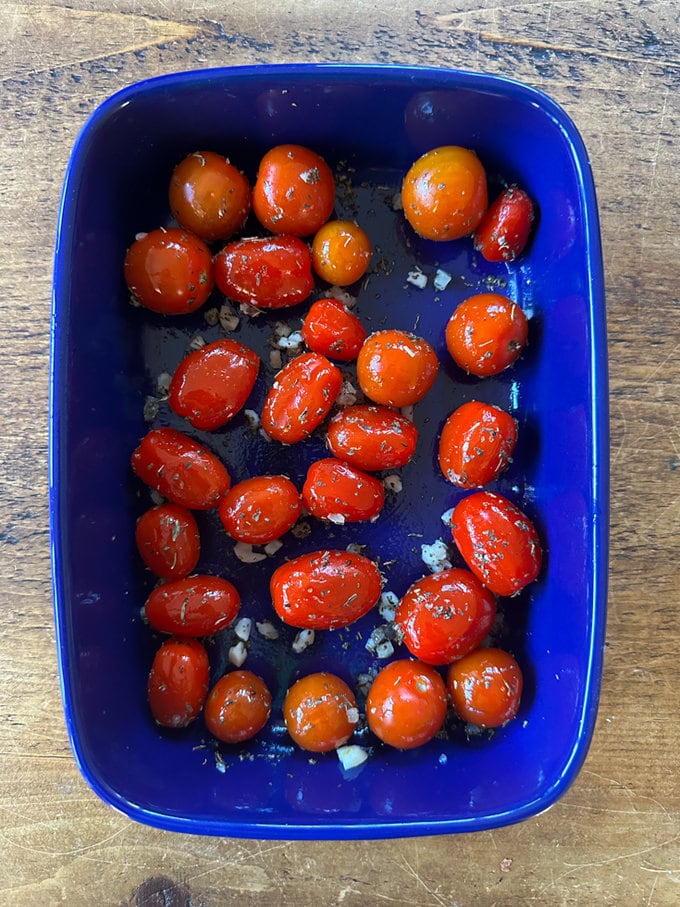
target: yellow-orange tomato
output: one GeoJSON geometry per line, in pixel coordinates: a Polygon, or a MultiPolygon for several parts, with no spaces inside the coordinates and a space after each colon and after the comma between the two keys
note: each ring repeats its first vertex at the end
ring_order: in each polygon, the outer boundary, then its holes
{"type": "Polygon", "coordinates": [[[370,240],[364,230],[354,222],[343,220],[334,220],[323,225],[316,234],[312,243],[312,260],[314,270],[319,277],[332,284],[339,286],[347,286],[359,280],[365,273],[371,260],[372,248],[370,240]]]}
{"type": "Polygon", "coordinates": [[[283,713],[288,732],[296,744],[303,749],[315,752],[327,752],[346,743],[354,732],[359,716],[356,700],[351,688],[340,678],[325,671],[300,678],[287,692],[283,706],[283,713]]]}
{"type": "Polygon", "coordinates": [[[432,386],[438,373],[439,363],[435,351],[426,340],[400,330],[390,329],[371,334],[361,348],[357,361],[357,377],[362,391],[374,402],[388,406],[402,407],[414,404],[423,398],[432,386]]]}
{"type": "Polygon", "coordinates": [[[402,200],[405,217],[419,235],[431,240],[439,241],[452,240],[471,234],[480,223],[488,204],[487,180],[484,168],[474,152],[459,146],[444,146],[434,149],[421,156],[412,166],[405,177],[402,188],[402,200]]]}

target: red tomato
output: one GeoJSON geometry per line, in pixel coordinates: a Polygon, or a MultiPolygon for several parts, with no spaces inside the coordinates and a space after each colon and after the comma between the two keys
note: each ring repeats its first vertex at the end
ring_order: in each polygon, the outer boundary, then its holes
{"type": "Polygon", "coordinates": [[[511,462],[517,439],[517,422],[509,413],[497,407],[478,401],[470,401],[457,408],[446,421],[440,437],[438,453],[439,464],[443,474],[450,482],[464,488],[480,487],[494,480],[511,462]]]}
{"type": "Polygon", "coordinates": [[[409,588],[396,609],[395,624],[403,632],[405,645],[412,654],[423,661],[433,665],[447,664],[476,648],[488,634],[494,621],[496,613],[496,603],[494,597],[471,572],[459,568],[451,568],[418,580],[409,588]]]}
{"type": "Polygon", "coordinates": [[[480,377],[485,377],[496,374],[515,362],[526,344],[528,335],[528,324],[525,314],[517,304],[501,294],[484,293],[469,297],[458,305],[446,327],[446,342],[449,352],[456,363],[467,372],[480,377]]]}
{"type": "Polygon", "coordinates": [[[453,539],[467,565],[488,589],[498,595],[512,596],[537,578],[541,567],[542,554],[537,532],[531,520],[518,508],[503,496],[487,491],[480,491],[462,499],[455,507],[452,517],[453,539]]]}
{"type": "Polygon", "coordinates": [[[190,353],[181,362],[174,373],[169,390],[169,405],[175,412],[184,417],[197,429],[211,431],[229,422],[245,404],[254,386],[257,377],[260,361],[256,353],[239,343],[229,339],[220,339],[190,353]]]}
{"type": "Polygon", "coordinates": [[[143,609],[143,616],[154,630],[184,637],[209,636],[229,627],[240,609],[240,595],[232,583],[222,577],[199,575],[166,582],[156,587],[148,597],[143,609]]]}
{"type": "Polygon", "coordinates": [[[251,190],[247,178],[223,156],[209,151],[191,153],[179,163],[173,172],[169,188],[169,201],[173,215],[181,225],[203,239],[209,241],[228,238],[245,224],[251,205],[251,190]]]}
{"type": "Polygon", "coordinates": [[[470,724],[486,728],[497,728],[516,716],[519,708],[523,684],[521,668],[510,654],[497,648],[480,648],[464,657],[450,666],[447,678],[447,687],[453,707],[458,716],[470,724]]]}
{"type": "Polygon", "coordinates": [[[305,343],[312,350],[333,359],[345,362],[355,360],[366,337],[366,332],[358,317],[349,311],[343,303],[334,298],[322,298],[312,304],[302,326],[302,335],[305,343]]]}
{"type": "Polygon", "coordinates": [[[340,524],[371,520],[376,520],[383,506],[385,496],[383,484],[377,479],[335,458],[326,458],[313,463],[309,468],[302,491],[303,502],[308,512],[314,517],[340,524]]]}
{"type": "Polygon", "coordinates": [[[439,364],[435,351],[426,340],[400,330],[389,329],[371,334],[363,344],[357,359],[357,376],[362,391],[371,399],[377,403],[389,406],[402,407],[414,404],[423,398],[433,385],[439,369],[439,364]]]}
{"type": "Polygon", "coordinates": [[[287,692],[283,706],[283,713],[288,732],[296,744],[303,749],[314,752],[328,752],[346,743],[352,735],[359,720],[359,714],[355,697],[351,689],[341,678],[326,672],[320,672],[300,678],[287,692]]]}
{"type": "Polygon", "coordinates": [[[215,507],[232,483],[227,469],[216,456],[200,444],[182,433],[170,428],[157,428],[148,432],[132,455],[132,466],[136,475],[148,485],[173,502],[190,509],[205,510],[215,507]]]}
{"type": "Polygon", "coordinates": [[[293,526],[300,515],[302,504],[300,495],[294,484],[286,476],[259,476],[245,480],[233,486],[219,504],[219,516],[226,531],[234,539],[250,544],[264,544],[279,538],[293,526]]]}
{"type": "Polygon", "coordinates": [[[179,228],[161,228],[143,235],[132,244],[125,257],[124,272],[126,283],[134,299],[143,306],[155,312],[171,315],[189,314],[200,308],[209,297],[214,283],[212,258],[209,248],[201,239],[179,228]]]}
{"type": "Polygon", "coordinates": [[[365,273],[370,263],[372,252],[371,242],[364,230],[352,221],[335,220],[324,224],[315,235],[312,244],[312,257],[314,272],[324,280],[336,286],[347,286],[359,280],[365,273]]]}
{"type": "Polygon", "coordinates": [[[524,249],[528,240],[534,218],[534,205],[528,194],[514,185],[503,191],[489,207],[477,228],[474,235],[474,246],[488,262],[513,261],[524,249]]]}
{"type": "Polygon", "coordinates": [[[369,728],[384,743],[400,749],[411,749],[430,741],[442,727],[446,718],[447,706],[446,688],[443,680],[434,668],[421,662],[404,659],[390,663],[378,673],[368,693],[366,704],[366,715],[369,728]]]}
{"type": "Polygon", "coordinates": [[[409,419],[388,407],[361,404],[344,408],[331,419],[328,426],[327,443],[332,453],[338,458],[345,461],[362,470],[375,471],[398,468],[409,462],[414,455],[418,438],[417,428],[409,419]]]}
{"type": "Polygon", "coordinates": [[[209,732],[221,741],[229,743],[240,743],[254,737],[265,725],[271,712],[272,699],[269,689],[260,677],[247,670],[236,670],[228,673],[219,679],[208,695],[204,710],[204,719],[209,732]]]}
{"type": "Polygon", "coordinates": [[[271,438],[289,444],[298,442],[309,436],[323,421],[332,407],[342,387],[342,375],[338,368],[321,355],[313,352],[298,356],[288,362],[276,376],[273,385],[266,398],[262,414],[262,427],[271,438]]]}
{"type": "Polygon", "coordinates": [[[322,157],[310,149],[297,145],[280,145],[267,152],[260,163],[253,193],[253,210],[260,223],[274,234],[288,234],[303,237],[313,235],[329,218],[333,209],[335,197],[335,184],[332,172],[322,157]]]}
{"type": "Polygon", "coordinates": [[[276,309],[294,305],[307,299],[314,285],[311,267],[311,256],[308,246],[301,240],[291,235],[259,238],[249,238],[228,244],[214,257],[215,280],[220,291],[235,302],[251,304],[262,309],[276,309]]]}
{"type": "Polygon", "coordinates": [[[162,726],[172,728],[183,728],[189,725],[200,712],[208,691],[209,679],[209,664],[207,652],[202,644],[194,639],[170,639],[161,646],[154,658],[148,681],[147,690],[150,708],[156,723],[162,726]]]}
{"type": "Polygon", "coordinates": [[[300,556],[280,566],[271,577],[270,588],[274,609],[280,618],[289,625],[305,629],[334,629],[348,625],[366,614],[377,602],[380,596],[382,583],[380,573],[375,563],[363,556],[352,552],[337,550],[321,550],[300,556]]]}
{"type": "Polygon", "coordinates": [[[200,557],[200,538],[197,523],[192,513],[185,508],[172,503],[166,503],[146,511],[137,522],[135,533],[136,544],[139,552],[147,567],[161,579],[177,579],[187,576],[195,567],[200,557]]]}

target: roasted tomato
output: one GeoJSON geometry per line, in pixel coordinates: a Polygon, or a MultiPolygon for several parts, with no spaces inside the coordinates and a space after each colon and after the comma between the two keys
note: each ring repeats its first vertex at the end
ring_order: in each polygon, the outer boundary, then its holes
{"type": "Polygon", "coordinates": [[[317,275],[327,282],[337,286],[347,286],[359,280],[365,273],[370,263],[372,252],[371,242],[364,230],[352,221],[335,220],[324,224],[315,235],[312,244],[312,256],[313,268],[317,275]]]}
{"type": "Polygon", "coordinates": [[[326,672],[321,672],[302,677],[287,691],[283,706],[284,718],[288,732],[296,744],[303,749],[314,752],[328,752],[346,743],[352,735],[359,720],[359,714],[355,697],[351,689],[341,678],[326,672]]]}
{"type": "Polygon", "coordinates": [[[148,485],[173,502],[189,509],[206,510],[216,506],[231,484],[229,473],[220,460],[203,446],[182,433],[170,428],[157,428],[148,432],[132,455],[132,466],[136,475],[148,485]]]}
{"type": "Polygon", "coordinates": [[[219,516],[226,531],[234,539],[250,544],[264,544],[279,538],[294,525],[301,513],[302,503],[300,495],[294,484],[284,475],[252,477],[234,485],[221,501],[219,507],[219,516]]]}
{"type": "Polygon", "coordinates": [[[271,576],[270,589],[274,608],[279,617],[290,626],[306,629],[334,629],[348,625],[366,614],[378,601],[381,591],[381,576],[376,564],[364,556],[351,552],[339,550],[321,550],[300,556],[280,566],[271,576]]]}
{"type": "Polygon", "coordinates": [[[509,653],[497,648],[480,648],[451,665],[448,671],[447,686],[452,705],[458,716],[468,723],[485,728],[497,728],[516,716],[519,708],[523,685],[523,677],[519,665],[509,653]]]}
{"type": "Polygon", "coordinates": [[[528,194],[514,185],[503,191],[490,206],[476,229],[474,236],[474,247],[487,260],[492,262],[511,261],[518,257],[524,249],[528,240],[534,218],[534,205],[528,194]]]}
{"type": "Polygon", "coordinates": [[[156,229],[140,236],[130,247],[124,260],[124,273],[126,282],[134,301],[155,312],[170,315],[190,314],[200,308],[209,297],[214,283],[212,258],[209,248],[201,239],[179,228],[156,229]]]}
{"type": "Polygon", "coordinates": [[[305,343],[310,349],[331,359],[347,362],[356,358],[366,337],[366,332],[359,318],[347,309],[341,301],[331,298],[322,298],[312,304],[302,326],[302,335],[305,343]]]}
{"type": "Polygon", "coordinates": [[[506,296],[494,293],[484,293],[469,297],[458,305],[446,326],[446,342],[449,352],[456,363],[467,372],[480,377],[485,377],[496,374],[514,363],[520,355],[527,342],[528,326],[526,316],[520,307],[506,296]]]}
{"type": "Polygon", "coordinates": [[[155,655],[148,680],[147,689],[149,703],[152,714],[157,724],[171,728],[183,728],[189,725],[200,713],[208,691],[209,681],[209,660],[205,648],[198,640],[187,638],[169,640],[163,644],[155,655]]]}
{"type": "Polygon", "coordinates": [[[309,468],[302,491],[303,501],[306,509],[312,516],[339,524],[377,519],[383,505],[385,496],[383,484],[377,479],[338,459],[326,458],[315,462],[309,468]]]}
{"type": "Polygon", "coordinates": [[[453,539],[467,565],[488,589],[498,595],[509,596],[513,595],[535,580],[540,572],[542,557],[541,547],[535,527],[529,518],[518,508],[503,496],[487,491],[480,491],[462,499],[455,507],[452,517],[453,539]]]}
{"type": "Polygon", "coordinates": [[[438,451],[439,465],[446,479],[456,485],[468,489],[480,487],[494,480],[507,466],[511,461],[517,439],[517,422],[509,413],[495,406],[477,401],[471,401],[462,405],[452,413],[446,421],[441,434],[438,451]]]}
{"type": "Polygon", "coordinates": [[[439,364],[435,351],[427,341],[401,330],[391,329],[377,332],[369,336],[360,350],[357,361],[357,376],[361,389],[371,400],[387,406],[402,407],[418,403],[431,388],[437,376],[439,364]]]}
{"type": "Polygon", "coordinates": [[[260,238],[248,238],[228,244],[215,257],[214,264],[216,285],[228,298],[240,303],[246,303],[262,309],[276,309],[291,306],[302,302],[310,295],[314,284],[311,265],[311,254],[306,244],[294,235],[260,238]]]}
{"type": "Polygon", "coordinates": [[[310,149],[297,145],[279,145],[270,150],[261,160],[253,193],[253,210],[260,223],[273,233],[303,237],[313,235],[329,218],[333,209],[335,197],[335,184],[332,172],[322,157],[310,149]]]}
{"type": "Polygon", "coordinates": [[[488,205],[487,181],[484,168],[474,152],[459,146],[443,146],[432,150],[420,157],[412,166],[405,177],[402,188],[402,203],[406,218],[416,232],[427,239],[439,241],[456,239],[470,234],[477,228],[488,205]]]}
{"type": "Polygon", "coordinates": [[[147,567],[161,579],[177,579],[187,576],[195,568],[200,556],[200,538],[197,523],[192,513],[185,508],[172,503],[166,503],[146,511],[137,522],[135,533],[136,546],[147,567]]]}
{"type": "Polygon", "coordinates": [[[169,201],[173,215],[181,226],[207,241],[226,239],[243,227],[251,209],[251,189],[247,178],[223,156],[211,151],[202,151],[190,154],[181,161],[173,171],[169,188],[169,201]]]}
{"type": "Polygon", "coordinates": [[[384,743],[400,749],[411,749],[430,741],[444,724],[447,710],[447,696],[444,681],[433,667],[418,661],[403,659],[390,663],[378,673],[368,693],[366,704],[366,715],[369,728],[384,743]]]}
{"type": "Polygon", "coordinates": [[[423,578],[412,584],[396,608],[395,623],[403,634],[405,645],[412,654],[423,661],[433,665],[447,664],[476,648],[488,634],[495,618],[496,610],[495,598],[470,571],[458,568],[452,568],[423,578]]]}
{"type": "Polygon", "coordinates": [[[417,428],[408,418],[386,407],[360,404],[344,408],[331,419],[328,426],[327,443],[330,450],[338,458],[362,470],[375,471],[398,468],[407,464],[414,455],[418,438],[417,428]]]}
{"type": "Polygon", "coordinates": [[[234,585],[226,579],[214,576],[198,575],[164,583],[156,587],[148,597],[143,610],[143,616],[154,630],[180,636],[199,637],[209,636],[229,627],[240,609],[240,596],[234,585]]]}
{"type": "Polygon", "coordinates": [[[205,702],[204,715],[206,726],[211,734],[221,741],[229,743],[241,743],[254,737],[265,725],[271,713],[272,698],[269,690],[262,678],[247,670],[236,670],[228,673],[219,679],[210,692],[205,702]]]}
{"type": "Polygon", "coordinates": [[[323,421],[330,411],[342,387],[342,375],[338,368],[322,355],[313,352],[298,356],[288,362],[277,375],[265,401],[262,416],[262,427],[271,438],[287,444],[297,443],[310,435],[323,421]]]}

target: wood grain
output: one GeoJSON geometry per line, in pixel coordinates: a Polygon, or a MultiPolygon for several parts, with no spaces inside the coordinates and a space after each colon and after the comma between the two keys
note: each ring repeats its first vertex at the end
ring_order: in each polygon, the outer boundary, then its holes
{"type": "Polygon", "coordinates": [[[0,580],[4,598],[0,618],[4,648],[0,671],[0,899],[7,904],[215,905],[228,903],[317,905],[674,904],[680,899],[680,782],[677,651],[679,645],[680,425],[680,233],[680,24],[677,3],[666,0],[569,0],[504,4],[474,0],[410,3],[273,0],[265,4],[210,0],[72,0],[67,4],[25,1],[0,5],[0,202],[2,343],[0,347],[0,580]],[[152,75],[195,67],[295,60],[425,63],[508,74],[547,91],[571,113],[589,149],[598,190],[606,272],[610,344],[612,461],[610,602],[605,675],[597,730],[585,768],[568,794],[548,812],[519,826],[468,836],[341,844],[214,840],[166,833],[138,826],[103,805],[86,787],[71,757],[61,716],[51,612],[46,460],[49,309],[54,227],[62,178],[71,146],[87,114],[116,89],[152,75]]]}

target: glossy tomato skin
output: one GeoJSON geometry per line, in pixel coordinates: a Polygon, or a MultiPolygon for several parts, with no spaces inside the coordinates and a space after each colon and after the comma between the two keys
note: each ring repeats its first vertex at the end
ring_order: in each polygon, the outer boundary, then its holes
{"type": "Polygon", "coordinates": [[[371,472],[397,468],[406,465],[414,455],[418,439],[417,427],[408,418],[390,408],[376,405],[358,404],[343,409],[331,419],[328,426],[327,443],[330,450],[337,458],[349,463],[359,469],[371,472]]]}
{"type": "Polygon", "coordinates": [[[447,687],[453,708],[457,715],[466,722],[480,727],[491,728],[499,727],[515,717],[519,709],[523,686],[523,676],[520,666],[510,654],[498,648],[480,648],[450,666],[447,677],[447,687]]]}
{"type": "Polygon", "coordinates": [[[209,665],[208,656],[204,646],[198,640],[187,638],[169,639],[163,644],[155,655],[148,680],[147,691],[150,708],[156,723],[164,727],[173,728],[183,728],[189,725],[200,713],[208,691],[209,679],[209,665]]]}
{"type": "Polygon", "coordinates": [[[375,563],[362,555],[342,550],[319,550],[295,558],[279,567],[271,577],[270,588],[274,609],[279,617],[286,623],[297,628],[319,630],[334,629],[348,625],[368,613],[380,597],[382,583],[380,573],[375,563]]]}
{"type": "Polygon", "coordinates": [[[365,231],[353,221],[335,220],[325,224],[316,232],[312,244],[312,259],[314,272],[324,280],[336,286],[347,286],[361,279],[368,268],[372,254],[371,242],[365,231]]]}
{"type": "Polygon", "coordinates": [[[132,297],[144,307],[158,313],[170,315],[190,314],[200,308],[208,299],[214,284],[213,266],[211,252],[205,243],[196,236],[180,228],[156,229],[142,236],[131,245],[124,260],[124,276],[132,297]]]}
{"type": "Polygon", "coordinates": [[[302,677],[287,691],[283,707],[284,718],[288,732],[296,744],[303,749],[314,752],[328,752],[346,743],[354,732],[359,716],[356,700],[353,691],[341,678],[327,672],[320,672],[302,677]]]}
{"type": "Polygon", "coordinates": [[[188,155],[174,168],[169,187],[169,201],[173,215],[181,226],[207,241],[225,240],[244,226],[251,207],[251,190],[247,178],[223,156],[211,151],[199,151],[188,155]]]}
{"type": "Polygon", "coordinates": [[[507,297],[494,293],[484,293],[471,296],[458,305],[446,327],[446,342],[449,352],[456,363],[468,373],[481,377],[487,377],[498,373],[514,363],[521,354],[528,340],[528,324],[525,314],[519,306],[507,297]]]}
{"type": "Polygon", "coordinates": [[[132,465],[135,475],[172,502],[193,510],[206,510],[216,506],[231,484],[229,473],[223,463],[202,445],[180,432],[169,428],[158,428],[147,432],[132,456],[132,465]]]}
{"type": "Polygon", "coordinates": [[[378,479],[336,458],[325,458],[310,464],[301,494],[305,508],[313,517],[341,524],[346,523],[374,520],[378,517],[383,507],[385,496],[384,487],[378,479]]]}
{"type": "Polygon", "coordinates": [[[219,507],[219,517],[227,533],[234,539],[250,544],[265,544],[279,538],[293,526],[301,514],[302,503],[300,495],[294,484],[284,475],[252,477],[234,485],[221,501],[219,507]]]}
{"type": "Polygon", "coordinates": [[[209,732],[223,743],[241,743],[254,737],[265,725],[270,716],[272,703],[271,693],[262,678],[247,670],[236,670],[228,673],[219,679],[210,692],[206,700],[204,710],[204,719],[209,732]]]}
{"type": "Polygon", "coordinates": [[[236,341],[224,338],[208,344],[188,354],[179,364],[170,383],[168,404],[175,412],[186,419],[197,429],[211,431],[225,425],[243,408],[255,384],[259,369],[260,359],[256,353],[236,341]]]}
{"type": "Polygon", "coordinates": [[[477,401],[469,401],[458,408],[446,420],[439,440],[438,459],[442,473],[447,480],[460,487],[470,489],[480,487],[494,480],[511,462],[517,439],[517,422],[508,412],[492,405],[477,401]]]}
{"type": "Polygon", "coordinates": [[[253,193],[253,210],[260,223],[273,233],[305,237],[314,234],[329,218],[333,209],[335,197],[335,183],[332,172],[322,157],[312,150],[298,145],[289,144],[273,147],[261,160],[253,193]]]}
{"type": "Polygon", "coordinates": [[[288,235],[284,236],[246,238],[226,245],[215,257],[214,263],[216,284],[222,293],[236,302],[250,304],[263,309],[277,309],[295,305],[307,299],[314,286],[311,263],[311,254],[306,244],[296,237],[288,235]]]}
{"type": "Polygon", "coordinates": [[[301,331],[305,343],[313,351],[339,361],[346,362],[355,360],[367,335],[366,331],[358,317],[348,310],[341,301],[331,298],[322,298],[313,303],[304,320],[301,331]]]}
{"type": "Polygon", "coordinates": [[[390,329],[371,334],[362,346],[357,359],[357,377],[362,390],[372,401],[386,406],[403,407],[417,403],[430,390],[437,376],[439,365],[436,353],[430,344],[424,339],[400,330],[390,329]]]}
{"type": "Polygon", "coordinates": [[[396,607],[395,624],[403,634],[405,645],[414,656],[429,664],[436,665],[447,664],[475,649],[489,633],[496,614],[496,602],[494,597],[469,570],[452,568],[425,577],[413,583],[396,607]]]}
{"type": "Polygon", "coordinates": [[[534,205],[527,193],[515,186],[507,188],[495,199],[486,212],[474,234],[474,247],[486,260],[491,262],[512,261],[522,253],[528,241],[534,219],[534,205]]]}
{"type": "Polygon", "coordinates": [[[238,613],[241,601],[238,591],[231,582],[221,577],[202,575],[197,575],[167,582],[156,587],[147,598],[143,611],[144,618],[154,630],[184,637],[201,637],[210,636],[228,627],[238,613]]]}
{"type": "Polygon", "coordinates": [[[310,435],[323,421],[330,411],[342,387],[342,373],[324,356],[313,352],[300,355],[289,361],[277,375],[265,401],[262,414],[262,426],[267,434],[275,440],[288,444],[297,443],[310,435]]]}
{"type": "Polygon", "coordinates": [[[452,531],[454,541],[467,565],[486,587],[497,595],[508,596],[514,595],[537,578],[541,570],[542,553],[538,535],[532,522],[524,513],[505,497],[488,491],[479,491],[462,499],[454,509],[452,517],[452,531]]]}
{"type": "Polygon", "coordinates": [[[189,510],[172,503],[165,503],[146,511],[137,522],[135,533],[136,544],[141,557],[148,568],[159,577],[163,579],[178,579],[189,575],[195,568],[200,556],[200,536],[195,518],[189,510]]]}
{"type": "Polygon", "coordinates": [[[389,664],[378,673],[369,691],[366,703],[366,715],[369,728],[384,743],[399,749],[413,749],[431,740],[444,724],[447,710],[447,696],[444,681],[434,668],[421,662],[407,659],[400,659],[389,664]]]}

